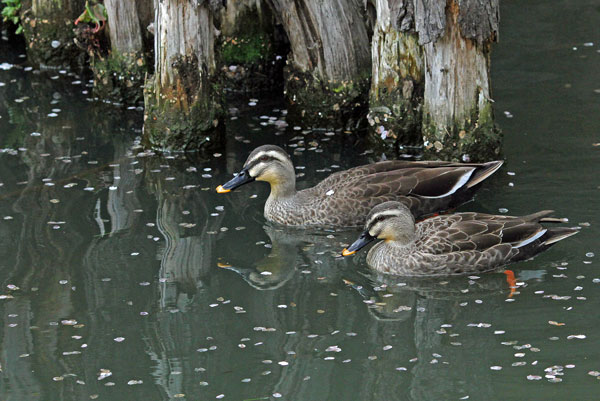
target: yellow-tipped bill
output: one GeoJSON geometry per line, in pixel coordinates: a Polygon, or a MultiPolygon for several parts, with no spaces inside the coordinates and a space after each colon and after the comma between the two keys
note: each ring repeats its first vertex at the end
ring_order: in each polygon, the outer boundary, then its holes
{"type": "Polygon", "coordinates": [[[236,176],[224,184],[217,187],[216,190],[219,193],[227,193],[236,188],[247,183],[251,182],[255,180],[255,178],[250,176],[247,168],[243,168],[236,176]]]}
{"type": "Polygon", "coordinates": [[[226,189],[222,186],[224,185],[220,185],[216,188],[216,192],[219,193],[227,193],[231,191],[231,189],[226,189]]]}
{"type": "Polygon", "coordinates": [[[348,251],[347,247],[346,249],[345,247],[344,250],[342,252],[342,256],[349,256],[354,254],[355,252],[356,254],[356,250],[354,251],[348,251]]]}
{"type": "Polygon", "coordinates": [[[342,255],[345,256],[349,256],[355,253],[362,248],[368,244],[377,239],[370,235],[368,231],[364,231],[357,240],[352,243],[348,248],[344,248],[342,255]]]}

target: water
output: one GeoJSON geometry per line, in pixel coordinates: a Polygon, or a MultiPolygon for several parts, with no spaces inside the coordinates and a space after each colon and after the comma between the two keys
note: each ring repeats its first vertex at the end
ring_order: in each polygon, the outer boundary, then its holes
{"type": "Polygon", "coordinates": [[[520,285],[512,297],[503,273],[435,280],[387,280],[372,275],[364,266],[364,256],[338,259],[339,251],[357,235],[356,231],[291,230],[266,224],[261,212],[267,193],[266,183],[253,183],[225,196],[213,191],[239,169],[249,151],[262,143],[289,144],[302,187],[313,185],[332,171],[379,159],[381,155],[365,154],[353,136],[275,127],[285,117],[281,101],[260,99],[254,107],[245,99],[228,127],[230,138],[225,151],[206,160],[188,155],[169,158],[137,154],[142,113],[88,101],[86,80],[57,71],[40,73],[9,66],[22,60],[2,42],[0,78],[0,148],[13,150],[0,153],[0,400],[167,400],[238,400],[285,399],[292,400],[597,399],[600,344],[598,309],[600,301],[598,172],[600,132],[597,68],[600,59],[597,21],[600,10],[590,1],[560,8],[541,2],[503,5],[501,41],[494,49],[492,72],[497,119],[504,132],[506,165],[463,210],[524,214],[549,207],[583,229],[580,234],[562,242],[531,261],[511,265],[520,285]]]}

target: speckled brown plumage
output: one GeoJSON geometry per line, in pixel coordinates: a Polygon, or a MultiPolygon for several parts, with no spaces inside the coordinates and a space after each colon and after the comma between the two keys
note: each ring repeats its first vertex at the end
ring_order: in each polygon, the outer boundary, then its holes
{"type": "Polygon", "coordinates": [[[565,220],[548,217],[553,211],[543,211],[520,217],[474,213],[461,213],[439,216],[427,219],[415,225],[414,218],[403,204],[396,202],[387,202],[374,207],[367,218],[366,232],[362,235],[386,240],[372,247],[367,256],[367,264],[378,272],[392,274],[411,276],[425,276],[470,273],[492,270],[509,263],[530,258],[560,240],[577,233],[577,228],[553,227],[544,227],[540,222],[561,222],[565,220]]]}
{"type": "MultiPolygon", "coordinates": [[[[480,183],[494,172],[502,165],[501,161],[478,164],[466,164],[438,161],[386,161],[353,168],[335,173],[331,175],[312,188],[296,191],[295,186],[295,172],[290,159],[286,152],[274,145],[265,145],[254,150],[248,158],[243,169],[251,179],[267,181],[271,184],[271,193],[265,205],[264,215],[268,220],[286,225],[303,226],[321,225],[332,226],[361,226],[370,210],[377,204],[391,200],[400,201],[407,204],[415,215],[419,217],[453,208],[470,199],[480,183]]],[[[232,189],[242,184],[233,184],[232,189]]],[[[223,186],[232,183],[236,178],[223,186]]]]}

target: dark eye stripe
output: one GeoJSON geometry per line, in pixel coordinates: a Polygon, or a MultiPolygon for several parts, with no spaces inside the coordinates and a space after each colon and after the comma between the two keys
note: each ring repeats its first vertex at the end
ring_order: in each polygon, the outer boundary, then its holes
{"type": "Polygon", "coordinates": [[[370,231],[377,223],[382,221],[390,217],[394,217],[391,215],[380,215],[373,219],[371,219],[367,227],[367,230],[370,231]]]}
{"type": "Polygon", "coordinates": [[[249,169],[250,169],[261,163],[268,162],[276,159],[272,158],[274,157],[267,156],[262,156],[258,158],[257,158],[250,162],[250,164],[246,167],[249,169]],[[261,160],[264,158],[263,157],[267,157],[266,158],[265,160],[261,160]]]}
{"type": "Polygon", "coordinates": [[[375,216],[369,220],[367,228],[367,230],[371,230],[377,223],[393,217],[399,217],[399,214],[395,213],[383,213],[385,214],[380,214],[375,216]]]}

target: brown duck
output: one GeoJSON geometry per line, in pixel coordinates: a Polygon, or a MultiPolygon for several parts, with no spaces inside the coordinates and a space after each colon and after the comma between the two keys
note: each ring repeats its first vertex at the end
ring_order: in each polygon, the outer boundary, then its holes
{"type": "Polygon", "coordinates": [[[289,155],[280,147],[272,145],[265,145],[257,148],[250,154],[241,171],[231,180],[216,189],[218,193],[226,193],[242,185],[256,180],[268,182],[272,188],[264,209],[264,214],[267,220],[285,225],[300,226],[360,226],[364,224],[366,216],[375,205],[390,200],[400,201],[408,205],[414,215],[420,217],[453,208],[471,199],[479,184],[501,167],[502,160],[479,164],[467,164],[439,161],[402,161],[396,160],[379,162],[334,173],[312,188],[297,191],[295,171],[289,155]]]}
{"type": "Polygon", "coordinates": [[[351,255],[369,243],[377,239],[385,240],[370,248],[367,257],[367,264],[377,272],[407,276],[428,276],[483,272],[495,269],[504,265],[529,258],[543,251],[555,243],[578,232],[578,228],[557,227],[549,228],[542,226],[542,222],[563,222],[567,220],[549,217],[553,212],[548,210],[521,217],[475,213],[459,213],[434,217],[415,224],[415,219],[410,211],[403,203],[391,201],[376,206],[368,215],[365,230],[355,242],[342,252],[344,256],[351,255]]]}

